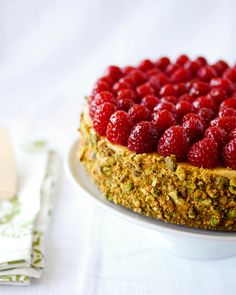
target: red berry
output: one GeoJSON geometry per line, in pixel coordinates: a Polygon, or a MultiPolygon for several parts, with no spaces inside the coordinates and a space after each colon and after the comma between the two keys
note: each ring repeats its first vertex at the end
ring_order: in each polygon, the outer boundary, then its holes
{"type": "Polygon", "coordinates": [[[223,78],[227,79],[235,83],[236,81],[236,69],[234,69],[230,68],[226,70],[223,75],[223,78]]]}
{"type": "Polygon", "coordinates": [[[120,82],[124,83],[123,82],[128,84],[128,86],[129,84],[131,88],[134,88],[136,85],[136,83],[132,77],[126,76],[122,78],[118,81],[120,82]]]}
{"type": "Polygon", "coordinates": [[[117,109],[120,110],[128,111],[134,104],[134,101],[132,99],[126,98],[120,98],[118,99],[117,100],[117,109]]]}
{"type": "Polygon", "coordinates": [[[129,115],[125,112],[121,110],[119,110],[114,113],[110,118],[110,120],[107,126],[107,132],[106,130],[107,139],[112,143],[116,144],[127,145],[128,138],[132,127],[129,115]]]}
{"type": "Polygon", "coordinates": [[[149,109],[149,111],[152,111],[154,108],[160,101],[155,95],[148,95],[144,97],[141,101],[141,105],[142,105],[149,109]]]}
{"type": "Polygon", "coordinates": [[[235,139],[236,139],[236,128],[234,129],[230,132],[230,137],[229,135],[230,140],[235,139]]]}
{"type": "Polygon", "coordinates": [[[157,68],[158,68],[163,71],[167,68],[166,67],[170,64],[170,61],[168,57],[163,57],[159,59],[156,63],[157,68]]]}
{"type": "Polygon", "coordinates": [[[106,71],[105,74],[111,79],[113,83],[117,82],[121,77],[122,76],[122,72],[120,68],[116,66],[109,66],[106,71]]]}
{"type": "Polygon", "coordinates": [[[231,108],[236,109],[236,98],[229,98],[225,100],[221,103],[220,108],[231,108]]]}
{"type": "Polygon", "coordinates": [[[200,120],[205,127],[207,126],[205,125],[206,123],[204,119],[198,114],[193,113],[189,113],[187,114],[183,117],[182,122],[183,123],[186,121],[191,119],[196,120],[200,120]]]}
{"type": "Polygon", "coordinates": [[[214,112],[217,111],[218,108],[216,102],[215,104],[214,100],[206,96],[202,96],[198,98],[193,102],[193,106],[198,110],[202,108],[208,108],[213,110],[214,112]]]}
{"type": "Polygon", "coordinates": [[[162,72],[160,70],[156,68],[151,68],[153,69],[148,69],[150,70],[146,71],[146,75],[149,77],[151,77],[159,74],[162,72]]]}
{"type": "Polygon", "coordinates": [[[223,151],[222,156],[225,166],[235,170],[236,168],[236,139],[232,139],[224,148],[223,151]]]}
{"type": "Polygon", "coordinates": [[[215,78],[210,81],[210,85],[213,87],[219,87],[226,91],[229,95],[235,90],[235,88],[233,84],[230,80],[222,78],[215,78]]]}
{"type": "Polygon", "coordinates": [[[111,92],[107,91],[102,91],[104,92],[97,93],[93,101],[93,105],[97,105],[97,106],[103,103],[108,102],[115,104],[116,102],[116,100],[114,96],[111,92]]]}
{"type": "Polygon", "coordinates": [[[169,84],[167,84],[163,86],[162,87],[160,90],[159,95],[162,96],[176,96],[177,94],[176,90],[173,85],[169,84]]]}
{"type": "Polygon", "coordinates": [[[207,65],[202,67],[198,70],[197,74],[198,78],[205,82],[210,82],[211,80],[212,79],[217,77],[217,73],[215,69],[214,68],[214,67],[207,65]]]}
{"type": "Polygon", "coordinates": [[[97,84],[99,82],[104,82],[110,85],[114,83],[113,82],[112,79],[108,76],[103,76],[97,80],[97,84]]]}
{"type": "Polygon", "coordinates": [[[134,70],[128,73],[127,77],[130,77],[134,82],[134,83],[136,86],[142,84],[146,82],[147,78],[147,76],[141,71],[137,69],[134,70]]]}
{"type": "Polygon", "coordinates": [[[156,93],[160,93],[159,92],[162,86],[168,83],[169,81],[168,77],[165,74],[161,73],[160,74],[152,76],[149,80],[149,82],[156,92],[156,93]]]}
{"type": "Polygon", "coordinates": [[[177,84],[176,85],[175,83],[174,88],[176,92],[176,96],[180,96],[186,93],[187,91],[185,84],[186,83],[179,83],[177,84]]]}
{"type": "Polygon", "coordinates": [[[227,133],[228,134],[234,129],[236,128],[236,117],[232,116],[226,116],[222,117],[219,117],[210,122],[210,126],[216,126],[225,130],[227,133]]]}
{"type": "Polygon", "coordinates": [[[147,59],[146,59],[142,61],[141,61],[139,65],[138,64],[138,69],[145,72],[153,68],[154,66],[153,62],[151,60],[147,59]]]}
{"type": "Polygon", "coordinates": [[[199,167],[208,168],[213,168],[217,166],[218,160],[218,149],[217,144],[213,139],[209,138],[205,138],[193,144],[189,151],[188,156],[188,162],[192,165],[199,167]]]}
{"type": "Polygon", "coordinates": [[[123,89],[129,89],[131,88],[130,84],[126,83],[128,82],[122,81],[118,81],[118,82],[114,84],[113,88],[112,88],[115,93],[117,93],[123,89]]]}
{"type": "Polygon", "coordinates": [[[92,95],[94,96],[98,93],[102,92],[103,91],[110,91],[111,89],[110,85],[106,82],[102,81],[98,81],[95,85],[92,91],[92,95]]]}
{"type": "Polygon", "coordinates": [[[210,91],[208,95],[208,97],[212,98],[218,105],[227,97],[227,93],[222,89],[218,87],[213,87],[210,91]]]}
{"type": "Polygon", "coordinates": [[[180,68],[175,71],[174,72],[171,76],[171,81],[174,83],[186,82],[187,81],[191,78],[191,73],[187,70],[183,68],[180,68]]]}
{"type": "Polygon", "coordinates": [[[165,72],[168,76],[170,76],[181,67],[177,66],[179,65],[174,64],[170,64],[166,67],[165,72]]]}
{"type": "Polygon", "coordinates": [[[182,94],[184,95],[180,96],[179,101],[186,101],[192,103],[194,103],[192,102],[196,99],[195,98],[187,94],[182,94]]]}
{"type": "Polygon", "coordinates": [[[160,102],[169,102],[175,104],[178,102],[178,98],[174,96],[165,96],[161,98],[160,102]]]}
{"type": "Polygon", "coordinates": [[[126,98],[130,99],[134,101],[136,101],[136,96],[135,92],[131,89],[123,89],[119,91],[117,95],[117,99],[126,98]]]}
{"type": "Polygon", "coordinates": [[[204,95],[205,95],[209,92],[210,88],[208,84],[204,82],[198,81],[200,82],[193,82],[189,92],[189,95],[196,97],[198,97],[204,95]]]}
{"type": "Polygon", "coordinates": [[[219,117],[230,116],[235,116],[236,118],[236,109],[225,107],[226,108],[221,108],[219,112],[219,117]]]}
{"type": "Polygon", "coordinates": [[[200,56],[198,57],[197,57],[195,61],[200,65],[198,66],[203,66],[207,64],[207,61],[204,57],[200,56]]]}
{"type": "Polygon", "coordinates": [[[143,97],[150,94],[154,94],[155,91],[154,90],[150,84],[150,83],[147,82],[141,85],[136,88],[136,91],[139,96],[139,97],[143,97]]]}
{"type": "Polygon", "coordinates": [[[176,119],[174,115],[170,112],[167,110],[160,110],[154,113],[153,114],[153,121],[152,121],[155,126],[156,126],[159,133],[162,134],[165,130],[174,125],[176,125],[176,119]]]}
{"type": "Polygon", "coordinates": [[[129,109],[128,113],[130,117],[131,121],[133,125],[141,121],[145,121],[149,119],[150,113],[148,109],[145,106],[137,104],[135,104],[129,109]]]}
{"type": "Polygon", "coordinates": [[[211,109],[207,108],[202,108],[198,111],[198,115],[199,115],[204,119],[207,124],[213,119],[215,114],[214,113],[211,109]]]}
{"type": "Polygon", "coordinates": [[[115,112],[116,108],[114,104],[107,102],[98,106],[95,112],[93,122],[93,126],[96,132],[101,136],[105,136],[106,134],[107,125],[108,125],[111,115],[115,112]]]}
{"type": "Polygon", "coordinates": [[[212,126],[205,130],[205,134],[204,132],[205,137],[213,139],[217,144],[218,144],[219,148],[224,146],[227,142],[228,138],[228,136],[225,130],[215,126],[212,126]]]}
{"type": "Polygon", "coordinates": [[[189,71],[189,73],[190,71],[192,75],[195,75],[198,70],[200,66],[199,63],[198,63],[195,61],[189,61],[191,60],[187,61],[184,65],[185,69],[189,71]]]}
{"type": "Polygon", "coordinates": [[[187,113],[191,113],[195,111],[194,110],[193,105],[189,102],[185,101],[181,101],[176,104],[176,110],[178,118],[180,118],[187,114],[187,113]]]}
{"type": "Polygon", "coordinates": [[[213,63],[213,66],[216,70],[219,75],[222,75],[224,72],[229,66],[225,61],[221,60],[217,61],[214,65],[213,63]]]}
{"type": "Polygon", "coordinates": [[[159,103],[154,109],[154,112],[161,110],[168,110],[173,114],[175,115],[176,113],[175,105],[173,103],[169,102],[163,102],[159,103]]]}
{"type": "Polygon", "coordinates": [[[154,152],[156,149],[157,143],[159,136],[156,129],[152,124],[151,122],[144,121],[136,124],[132,130],[128,140],[128,149],[137,153],[147,153],[154,152]]]}
{"type": "Polygon", "coordinates": [[[134,69],[135,71],[135,67],[131,66],[127,66],[123,68],[122,71],[124,75],[125,73],[125,75],[133,71],[134,69]]]}
{"type": "Polygon", "coordinates": [[[180,66],[184,66],[189,60],[188,56],[183,54],[184,55],[181,55],[177,58],[176,63],[176,64],[180,66]]]}
{"type": "Polygon", "coordinates": [[[186,157],[186,153],[188,152],[189,146],[189,140],[185,131],[183,127],[179,126],[172,126],[166,130],[162,136],[159,141],[158,148],[158,152],[161,156],[166,157],[166,156],[175,155],[178,162],[179,161],[184,161],[186,157]]]}
{"type": "Polygon", "coordinates": [[[182,125],[191,141],[192,142],[196,141],[197,140],[202,136],[204,129],[205,126],[201,119],[198,119],[193,117],[189,119],[184,121],[182,125]]]}

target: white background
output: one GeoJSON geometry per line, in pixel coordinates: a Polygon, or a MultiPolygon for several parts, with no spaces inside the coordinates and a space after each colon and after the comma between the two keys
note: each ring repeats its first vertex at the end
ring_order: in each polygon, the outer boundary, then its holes
{"type": "MultiPolygon", "coordinates": [[[[230,62],[236,61],[236,16],[236,2],[223,0],[173,1],[152,1],[98,0],[92,1],[52,0],[48,1],[24,0],[0,0],[0,125],[7,127],[16,144],[42,138],[48,139],[63,154],[77,134],[77,129],[84,95],[88,94],[93,82],[109,64],[125,65],[135,63],[145,57],[156,58],[161,55],[169,55],[173,58],[183,52],[193,57],[199,54],[206,55],[211,62],[223,56],[230,62]]],[[[140,295],[199,294],[230,295],[236,292],[235,270],[236,258],[214,261],[194,261],[172,256],[158,249],[155,242],[147,237],[144,229],[135,226],[110,215],[79,197],[75,189],[70,185],[62,168],[55,206],[47,243],[46,266],[42,279],[25,288],[13,287],[0,287],[0,294],[46,294],[122,295],[135,294],[140,295]]]]}

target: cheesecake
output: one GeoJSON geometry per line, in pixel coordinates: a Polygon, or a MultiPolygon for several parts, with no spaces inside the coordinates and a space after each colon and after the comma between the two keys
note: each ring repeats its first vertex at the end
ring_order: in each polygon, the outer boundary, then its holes
{"type": "Polygon", "coordinates": [[[136,66],[129,66],[121,68],[116,66],[110,66],[102,77],[97,80],[91,93],[85,100],[85,106],[81,115],[79,133],[78,160],[82,163],[92,180],[109,201],[150,217],[172,223],[202,229],[236,231],[236,67],[230,66],[223,60],[210,64],[202,57],[191,59],[185,55],[181,55],[172,63],[168,57],[161,57],[156,61],[144,60],[136,66]]]}

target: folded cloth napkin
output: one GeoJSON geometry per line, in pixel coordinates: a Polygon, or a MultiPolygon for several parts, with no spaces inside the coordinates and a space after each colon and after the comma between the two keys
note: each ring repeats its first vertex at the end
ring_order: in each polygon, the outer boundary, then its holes
{"type": "Polygon", "coordinates": [[[39,141],[31,145],[15,149],[18,167],[19,180],[18,187],[18,194],[13,200],[0,200],[0,284],[25,285],[30,284],[31,278],[39,278],[44,267],[44,249],[45,233],[47,225],[51,212],[55,187],[59,169],[59,159],[56,152],[47,148],[46,143],[39,141]]]}

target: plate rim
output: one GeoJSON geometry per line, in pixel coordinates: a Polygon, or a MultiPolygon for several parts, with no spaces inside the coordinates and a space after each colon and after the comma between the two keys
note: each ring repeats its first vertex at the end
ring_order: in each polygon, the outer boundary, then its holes
{"type": "MultiPolygon", "coordinates": [[[[188,238],[192,238],[210,240],[218,240],[232,242],[236,242],[236,232],[215,231],[193,228],[174,224],[166,222],[156,219],[147,217],[144,215],[136,213],[131,210],[118,205],[115,205],[104,197],[104,202],[102,202],[94,195],[89,191],[86,188],[79,180],[78,182],[79,175],[75,176],[75,168],[76,164],[74,160],[76,159],[75,154],[76,148],[79,143],[79,137],[70,144],[65,156],[65,167],[66,173],[71,183],[78,189],[83,191],[84,195],[95,201],[95,203],[109,212],[122,219],[145,228],[159,232],[163,234],[172,234],[188,238]]],[[[84,168],[78,160],[78,166],[84,169],[84,168]]],[[[92,185],[97,188],[94,183],[90,185],[92,185]]]]}

